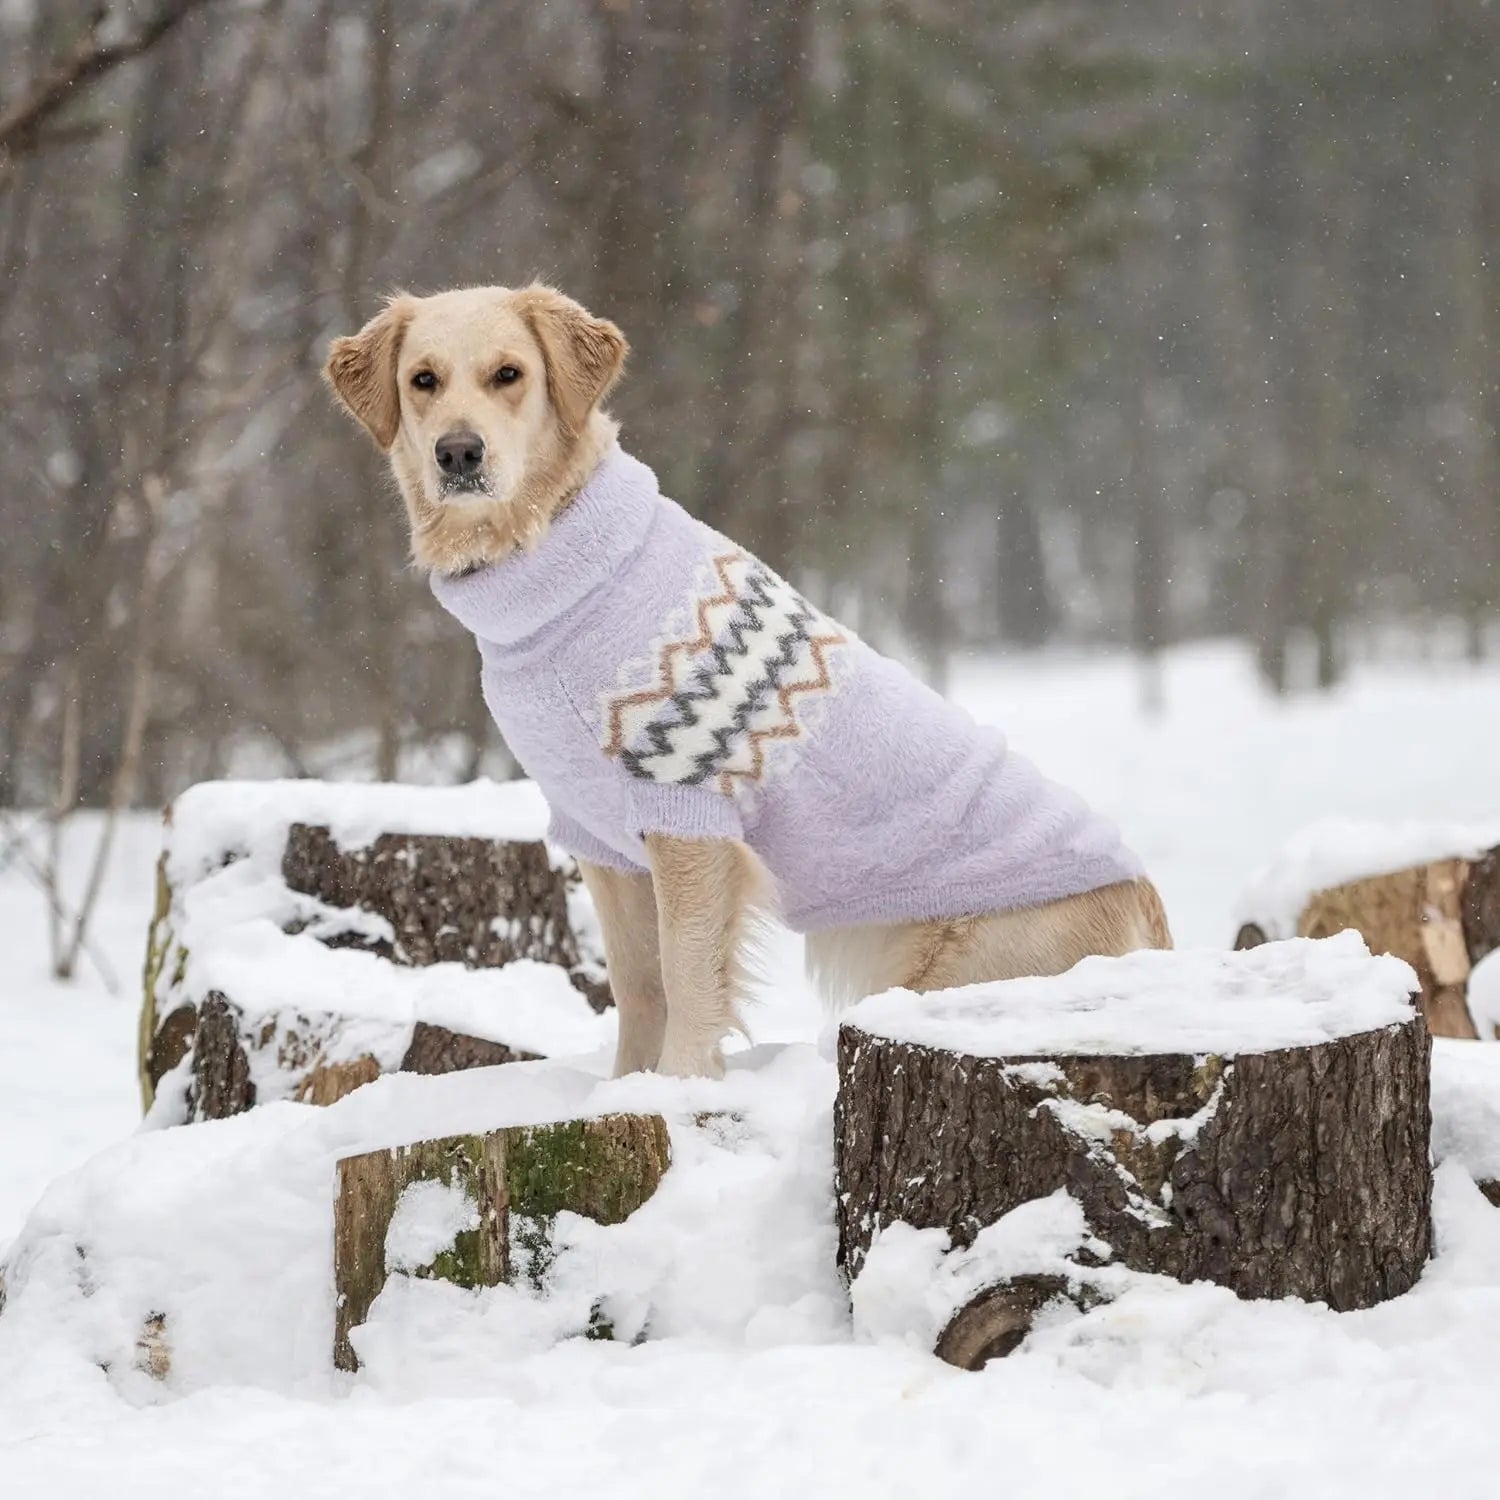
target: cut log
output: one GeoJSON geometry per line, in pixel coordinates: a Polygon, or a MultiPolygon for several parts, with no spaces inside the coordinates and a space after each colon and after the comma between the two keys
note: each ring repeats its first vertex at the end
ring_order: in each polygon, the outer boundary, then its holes
{"type": "Polygon", "coordinates": [[[1470,863],[1463,889],[1461,918],[1468,954],[1472,964],[1476,964],[1500,947],[1500,847],[1495,847],[1470,863]]]}
{"type": "MultiPolygon", "coordinates": [[[[1069,975],[921,996],[898,993],[863,1002],[840,1029],[835,1124],[839,1253],[846,1273],[855,1277],[878,1231],[894,1222],[944,1230],[955,1249],[1024,1203],[1066,1190],[1078,1200],[1092,1236],[1110,1246],[1114,1265],[1189,1280],[1210,1279],[1246,1297],[1298,1296],[1342,1310],[1369,1306],[1409,1289],[1430,1251],[1429,1037],[1407,999],[1417,988],[1410,970],[1391,958],[1372,958],[1352,934],[1323,943],[1282,942],[1238,955],[1152,953],[1086,961],[1069,975]]],[[[1049,1276],[989,1289],[956,1316],[939,1342],[961,1365],[1019,1341],[1037,1305],[1060,1292],[1049,1276]]]]}
{"type": "Polygon", "coordinates": [[[298,1101],[324,1107],[330,1106],[365,1084],[374,1081],[380,1074],[379,1060],[371,1056],[363,1056],[347,1061],[318,1064],[304,1079],[295,1096],[298,1101]]]}
{"type": "MultiPolygon", "coordinates": [[[[1421,986],[1421,1007],[1432,1035],[1474,1040],[1479,1033],[1467,1001],[1467,981],[1473,965],[1500,946],[1500,846],[1473,858],[1456,856],[1332,884],[1304,896],[1292,924],[1287,917],[1255,913],[1241,926],[1234,945],[1240,949],[1252,948],[1276,936],[1326,937],[1348,929],[1359,932],[1373,951],[1399,956],[1416,970],[1421,986]]],[[[1274,864],[1259,877],[1269,887],[1279,885],[1274,864]]],[[[1299,845],[1292,861],[1306,861],[1307,851],[1299,845]]]]}
{"type": "Polygon", "coordinates": [[[240,1017],[220,993],[212,991],[198,1010],[193,1046],[192,1086],[190,1092],[194,1117],[207,1120],[223,1119],[250,1109],[256,1101],[256,1090],[250,1076],[249,1058],[241,1036],[240,1017]]]}
{"type": "Polygon", "coordinates": [[[391,1274],[446,1280],[467,1289],[496,1285],[522,1275],[540,1281],[545,1275],[552,1221],[565,1209],[607,1225],[621,1222],[652,1196],[671,1159],[665,1120],[656,1115],[612,1115],[599,1118],[501,1129],[482,1135],[458,1136],[359,1155],[339,1161],[334,1243],[336,1306],[334,1364],[345,1371],[359,1368],[349,1333],[363,1321],[391,1274]],[[401,1205],[423,1207],[407,1190],[428,1183],[448,1192],[453,1233],[427,1239],[391,1231],[401,1205]]]}
{"type": "MultiPolygon", "coordinates": [[[[585,901],[576,867],[535,837],[468,837],[450,832],[451,825],[541,827],[532,812],[516,820],[495,814],[496,800],[539,804],[535,790],[481,786],[471,789],[362,788],[291,783],[265,788],[226,783],[197,786],[166,813],[167,848],[160,860],[145,969],[140,1038],[140,1082],[148,1109],[164,1076],[187,1063],[188,1086],[174,1090],[172,1109],[186,1119],[224,1118],[269,1097],[330,1104],[384,1071],[442,1072],[527,1060],[543,1055],[529,1034],[510,1042],[500,1012],[492,1035],[473,1036],[418,1013],[414,1020],[342,1010],[339,986],[330,985],[326,1008],[286,1002],[276,967],[261,968],[272,994],[231,992],[242,980],[207,990],[192,976],[189,948],[202,959],[237,943],[230,900],[190,904],[199,882],[226,881],[244,891],[249,872],[228,870],[247,860],[267,886],[285,890],[283,931],[331,948],[358,948],[399,970],[453,962],[470,969],[494,969],[522,961],[551,966],[597,1014],[611,1003],[601,955],[573,919],[585,901]],[[302,810],[335,809],[346,820],[342,835],[331,823],[292,819],[268,832],[254,810],[259,803],[302,810]],[[363,831],[388,809],[407,823],[407,831],[372,834],[363,831]],[[430,805],[440,832],[409,832],[410,820],[430,805]],[[186,847],[192,855],[174,864],[173,850],[186,847]],[[350,811],[362,832],[348,838],[350,811]]],[[[246,920],[263,921],[266,901],[246,907],[246,920]]]]}
{"type": "MultiPolygon", "coordinates": [[[[370,1032],[369,1022],[332,1013],[283,1012],[271,1017],[247,1017],[219,992],[210,992],[202,1007],[180,1006],[163,1025],[151,1055],[153,1066],[170,1067],[191,1049],[193,1066],[185,1103],[188,1120],[223,1119],[253,1107],[258,1099],[253,1075],[272,1076],[282,1085],[278,1095],[304,1102],[327,1107],[382,1074],[381,1059],[368,1053],[345,1054],[370,1032]]],[[[394,1070],[433,1075],[536,1058],[541,1055],[420,1021],[411,1028],[410,1038],[394,1070]]],[[[398,1043],[405,1033],[398,1029],[391,1034],[398,1043]]]]}
{"type": "Polygon", "coordinates": [[[461,1033],[424,1021],[418,1021],[414,1027],[411,1041],[401,1061],[400,1071],[431,1075],[535,1059],[538,1054],[461,1033]]]}
{"type": "Polygon", "coordinates": [[[955,1313],[939,1336],[934,1352],[944,1361],[964,1370],[977,1370],[992,1360],[1010,1354],[1025,1340],[1038,1313],[1049,1304],[1068,1301],[1082,1310],[1098,1299],[1080,1293],[1078,1283],[1057,1275],[1022,1275],[987,1288],[955,1313]]]}
{"type": "Polygon", "coordinates": [[[1298,936],[1326,937],[1345,930],[1359,931],[1373,951],[1394,954],[1414,966],[1422,986],[1422,1008],[1433,1035],[1474,1039],[1478,1033],[1467,1009],[1466,986],[1471,963],[1462,923],[1463,896],[1469,870],[1468,861],[1452,859],[1352,882],[1314,893],[1298,920],[1298,936]]]}
{"type": "Polygon", "coordinates": [[[568,912],[569,872],[557,868],[543,843],[410,834],[382,834],[366,847],[341,849],[327,827],[293,823],[289,832],[281,869],[288,888],[339,909],[357,909],[387,923],[392,936],[366,937],[354,930],[324,938],[331,946],[362,946],[400,964],[421,966],[452,961],[471,967],[497,968],[522,958],[565,968],[598,1010],[609,1006],[608,990],[581,954],[568,912]]]}

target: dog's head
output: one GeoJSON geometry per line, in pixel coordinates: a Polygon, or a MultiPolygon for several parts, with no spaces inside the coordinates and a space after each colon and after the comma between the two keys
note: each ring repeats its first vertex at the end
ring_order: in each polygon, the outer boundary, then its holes
{"type": "Polygon", "coordinates": [[[451,572],[494,559],[538,539],[557,507],[582,483],[615,432],[598,405],[619,377],[628,347],[620,330],[549,287],[536,284],[522,289],[486,288],[456,290],[429,297],[397,296],[355,335],[334,340],[324,373],[338,397],[388,455],[409,513],[414,557],[423,565],[451,572]]]}

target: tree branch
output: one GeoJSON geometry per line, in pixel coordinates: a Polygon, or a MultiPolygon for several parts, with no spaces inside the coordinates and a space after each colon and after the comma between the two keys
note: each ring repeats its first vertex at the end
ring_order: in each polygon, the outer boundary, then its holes
{"type": "Polygon", "coordinates": [[[41,128],[73,99],[75,93],[125,63],[146,53],[193,13],[215,0],[164,0],[159,12],[132,32],[114,40],[103,40],[100,34],[109,15],[107,3],[96,5],[81,41],[31,85],[14,103],[0,106],[0,158],[17,155],[33,146],[41,128]]]}

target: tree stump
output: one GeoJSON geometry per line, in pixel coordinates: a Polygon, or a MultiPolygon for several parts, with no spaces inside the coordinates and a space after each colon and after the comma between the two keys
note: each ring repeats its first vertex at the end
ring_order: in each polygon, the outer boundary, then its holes
{"type": "Polygon", "coordinates": [[[342,1159],[338,1164],[334,1246],[336,1317],[333,1357],[336,1367],[353,1372],[359,1366],[349,1333],[362,1322],[391,1274],[445,1280],[468,1289],[493,1286],[522,1275],[539,1284],[545,1279],[552,1222],[565,1209],[606,1225],[620,1223],[652,1196],[671,1160],[666,1122],[658,1115],[620,1115],[501,1129],[480,1135],[450,1137],[342,1159]]]}
{"type": "Polygon", "coordinates": [[[1414,967],[1421,985],[1421,1007],[1432,1035],[1473,1040],[1480,1033],[1468,1006],[1467,985],[1472,966],[1500,946],[1500,849],[1499,845],[1474,858],[1454,856],[1333,884],[1307,894],[1288,931],[1285,915],[1256,911],[1239,929],[1235,946],[1243,950],[1280,936],[1326,937],[1345,930],[1359,931],[1373,952],[1394,954],[1414,967]]]}
{"type": "MultiPolygon", "coordinates": [[[[524,960],[556,967],[597,1013],[611,1003],[601,954],[574,921],[584,898],[576,867],[536,838],[505,839],[407,831],[376,834],[360,843],[341,843],[329,823],[292,820],[255,839],[227,813],[246,792],[244,785],[227,783],[198,786],[167,811],[167,847],[160,860],[147,956],[140,1034],[141,1088],[148,1109],[162,1079],[191,1055],[188,1084],[179,1109],[184,1119],[217,1119],[254,1106],[270,1080],[273,1096],[329,1104],[385,1071],[443,1072],[535,1058],[542,1053],[509,1042],[468,1035],[428,1017],[384,1027],[340,1010],[338,994],[329,993],[326,1009],[234,994],[232,984],[193,987],[188,956],[237,939],[218,902],[202,905],[218,922],[189,918],[192,892],[202,884],[232,881],[246,862],[286,896],[282,930],[333,948],[357,948],[399,969],[454,962],[470,969],[500,968],[524,960]],[[197,850],[197,866],[174,873],[173,849],[183,842],[197,850]]],[[[366,788],[296,783],[255,790],[273,806],[282,795],[298,810],[369,805],[368,823],[398,795],[406,818],[429,797],[441,796],[445,829],[468,789],[366,788]]],[[[484,826],[490,803],[476,804],[475,825],[484,826]]],[[[477,788],[476,798],[492,798],[498,788],[477,788]]]]}
{"type": "MultiPolygon", "coordinates": [[[[1407,1000],[1417,985],[1408,967],[1391,958],[1373,958],[1351,934],[1324,942],[1286,941],[1241,954],[1153,953],[1085,961],[1068,975],[920,996],[898,992],[863,1002],[840,1029],[835,1127],[839,1254],[847,1275],[856,1276],[880,1229],[894,1222],[945,1230],[957,1250],[1018,1206],[1064,1189],[1078,1200],[1091,1234],[1110,1248],[1113,1264],[1185,1280],[1208,1279],[1248,1297],[1298,1296],[1342,1310],[1369,1306],[1409,1289],[1430,1251],[1429,1037],[1407,1000]]],[[[988,1289],[957,1313],[938,1350],[964,1364],[1015,1346],[1041,1302],[1088,1281],[1086,1265],[1074,1277],[1048,1273],[988,1289]]]]}
{"type": "Polygon", "coordinates": [[[563,967],[598,1011],[607,1008],[611,998],[601,972],[582,954],[567,908],[572,867],[558,868],[543,843],[413,834],[382,834],[366,847],[340,849],[328,827],[294,823],[289,831],[281,869],[287,887],[340,910],[357,909],[389,925],[390,937],[366,927],[331,933],[322,939],[331,946],[359,946],[401,965],[421,966],[452,961],[473,968],[497,968],[522,958],[563,967]]]}

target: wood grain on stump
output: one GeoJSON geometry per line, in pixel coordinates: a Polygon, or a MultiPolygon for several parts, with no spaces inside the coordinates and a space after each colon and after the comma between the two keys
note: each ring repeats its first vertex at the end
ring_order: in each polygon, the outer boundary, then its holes
{"type": "MultiPolygon", "coordinates": [[[[839,1256],[847,1275],[856,1276],[879,1229],[894,1222],[944,1230],[956,1249],[1020,1205],[1065,1189],[1079,1202],[1091,1234],[1111,1247],[1113,1264],[1185,1280],[1208,1279],[1247,1297],[1315,1299],[1339,1310],[1367,1307],[1404,1292],[1416,1282],[1430,1251],[1429,1036],[1419,1015],[1311,1045],[1225,1056],[1196,1054],[976,1056],[872,1033],[854,1021],[840,1028],[835,1126],[839,1256]]],[[[1006,1344],[1042,1303],[1065,1289],[1042,1277],[989,1289],[952,1322],[942,1341],[958,1364],[1006,1344]]]]}
{"type": "Polygon", "coordinates": [[[1076,1282],[1057,1275],[1022,1275],[986,1289],[953,1315],[939,1336],[934,1351],[943,1361],[962,1369],[977,1370],[992,1360],[1010,1354],[1024,1341],[1042,1307],[1062,1300],[1084,1309],[1096,1299],[1076,1282]]]}
{"type": "Polygon", "coordinates": [[[349,1335],[365,1318],[391,1273],[445,1280],[468,1289],[496,1285],[522,1274],[543,1277],[552,1221],[564,1209],[607,1225],[621,1222],[652,1196],[671,1160],[668,1131],[660,1115],[624,1115],[506,1128],[478,1135],[455,1136],[341,1159],[335,1205],[334,1272],[336,1299],[334,1362],[339,1369],[356,1370],[359,1363],[349,1335]],[[434,1182],[462,1191],[472,1205],[471,1223],[426,1265],[401,1269],[387,1266],[387,1235],[405,1189],[418,1182],[434,1182]]]}
{"type": "MultiPolygon", "coordinates": [[[[1432,1035],[1473,1040],[1478,1034],[1467,1004],[1467,983],[1473,965],[1500,946],[1500,850],[1499,846],[1474,860],[1454,857],[1355,880],[1313,892],[1297,918],[1296,936],[1323,937],[1345,930],[1359,931],[1372,951],[1394,954],[1413,966],[1421,984],[1421,1007],[1432,1035]]],[[[1262,923],[1248,922],[1241,927],[1234,946],[1250,949],[1268,940],[1262,923]]]]}

